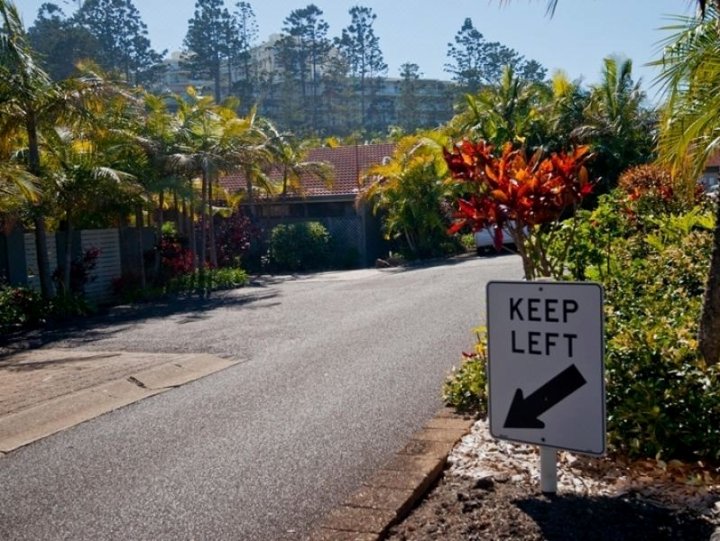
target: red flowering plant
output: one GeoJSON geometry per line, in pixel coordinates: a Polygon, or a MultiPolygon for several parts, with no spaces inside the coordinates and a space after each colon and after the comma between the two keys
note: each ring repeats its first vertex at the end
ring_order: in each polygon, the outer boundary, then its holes
{"type": "MultiPolygon", "coordinates": [[[[560,220],[572,215],[584,197],[591,193],[593,187],[584,164],[589,157],[588,147],[578,147],[570,152],[553,153],[546,157],[540,150],[528,157],[524,149],[515,147],[509,142],[498,151],[494,146],[484,141],[473,142],[465,140],[458,143],[449,151],[445,150],[445,158],[452,176],[451,182],[456,184],[457,208],[450,232],[455,233],[469,226],[474,232],[486,227],[492,231],[497,250],[503,246],[505,231],[509,233],[522,260],[526,279],[541,277],[560,277],[565,262],[548,256],[549,242],[557,242],[560,220]]],[[[572,237],[564,240],[569,247],[572,237]]]]}
{"type": "Polygon", "coordinates": [[[181,239],[174,235],[164,235],[160,243],[160,247],[163,281],[192,272],[194,257],[193,253],[185,244],[181,239]]]}

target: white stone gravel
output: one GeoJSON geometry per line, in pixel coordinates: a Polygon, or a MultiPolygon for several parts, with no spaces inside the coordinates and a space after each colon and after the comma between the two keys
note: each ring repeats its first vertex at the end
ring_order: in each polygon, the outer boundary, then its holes
{"type": "MultiPolygon", "coordinates": [[[[560,451],[558,455],[558,494],[573,494],[585,496],[618,496],[630,493],[642,498],[674,508],[690,508],[712,517],[714,521],[720,522],[720,472],[701,464],[684,464],[674,461],[667,464],[661,461],[651,460],[629,462],[618,459],[589,457],[560,451]]],[[[536,446],[514,443],[493,438],[490,434],[486,420],[478,420],[471,432],[462,439],[448,457],[449,467],[445,475],[474,479],[490,477],[497,481],[539,486],[539,452],[536,446]]]]}

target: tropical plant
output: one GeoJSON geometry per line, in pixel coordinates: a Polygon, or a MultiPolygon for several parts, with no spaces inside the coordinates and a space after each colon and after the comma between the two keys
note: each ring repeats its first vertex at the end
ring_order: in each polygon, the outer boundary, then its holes
{"type": "Polygon", "coordinates": [[[62,285],[65,292],[71,291],[70,285],[73,250],[72,242],[76,217],[79,212],[86,212],[106,198],[114,199],[119,191],[129,188],[134,177],[128,173],[112,168],[109,164],[113,163],[114,157],[110,154],[118,148],[102,138],[101,134],[96,131],[92,134],[78,134],[66,128],[58,128],[54,132],[46,131],[44,139],[45,157],[57,203],[63,214],[66,235],[65,250],[66,255],[62,285]]]}
{"type": "Polygon", "coordinates": [[[265,172],[271,160],[271,153],[269,149],[269,134],[274,133],[274,128],[263,119],[258,118],[254,109],[244,117],[238,117],[234,110],[235,102],[228,102],[221,106],[214,103],[211,97],[202,96],[189,87],[187,100],[177,98],[178,112],[177,151],[171,158],[174,167],[201,177],[200,226],[199,261],[201,275],[205,266],[209,247],[210,263],[213,267],[217,266],[217,256],[212,204],[214,187],[221,172],[241,171],[246,179],[251,219],[253,215],[254,191],[259,188],[272,193],[272,187],[265,172]]]}
{"type": "Polygon", "coordinates": [[[503,69],[499,84],[480,90],[476,95],[466,95],[467,108],[452,120],[449,128],[452,135],[457,138],[464,136],[476,139],[483,139],[497,146],[510,142],[533,148],[541,146],[546,139],[547,123],[545,116],[545,109],[550,97],[550,93],[546,86],[524,79],[518,75],[512,67],[508,66],[503,69]]]}
{"type": "Polygon", "coordinates": [[[591,145],[595,157],[590,168],[593,174],[601,180],[601,191],[607,191],[615,186],[619,175],[627,167],[649,162],[654,158],[655,134],[656,119],[653,112],[642,106],[645,96],[641,90],[640,83],[632,80],[632,61],[608,56],[604,61],[601,82],[591,88],[589,102],[586,108],[582,125],[576,127],[572,132],[573,136],[579,143],[591,145]]]}
{"type": "Polygon", "coordinates": [[[397,144],[392,157],[388,162],[370,167],[362,178],[362,189],[358,199],[369,201],[375,213],[382,214],[385,237],[401,243],[413,257],[425,257],[442,254],[450,240],[446,232],[450,223],[445,203],[448,189],[444,182],[447,172],[447,166],[443,158],[442,150],[449,140],[444,136],[434,132],[428,132],[420,135],[403,137],[397,144]]]}
{"type": "MultiPolygon", "coordinates": [[[[716,2],[700,2],[705,17],[679,17],[669,29],[674,32],[667,40],[662,59],[657,62],[663,69],[660,79],[667,88],[669,97],[662,113],[660,141],[660,159],[671,167],[672,172],[683,182],[685,193],[693,193],[696,182],[708,159],[720,150],[718,135],[720,131],[720,91],[720,69],[720,5],[716,2]]],[[[713,247],[699,328],[699,347],[708,363],[720,363],[720,220],[717,220],[713,247]]],[[[717,204],[716,214],[720,217],[720,200],[717,204]]]]}
{"type": "MultiPolygon", "coordinates": [[[[464,139],[444,154],[447,164],[454,180],[460,183],[459,190],[463,194],[457,200],[456,220],[450,232],[457,232],[468,226],[474,230],[488,227],[494,232],[496,248],[502,247],[504,231],[508,230],[522,260],[526,279],[562,276],[565,260],[562,256],[554,261],[549,258],[548,248],[554,235],[558,232],[561,218],[572,215],[584,197],[591,193],[593,187],[584,164],[588,157],[588,147],[579,147],[570,153],[554,153],[544,159],[541,150],[528,158],[524,150],[515,148],[509,142],[497,153],[495,147],[481,140],[475,143],[464,139]]],[[[573,238],[567,238],[566,247],[571,244],[573,238]]]]}
{"type": "MultiPolygon", "coordinates": [[[[27,143],[27,154],[25,165],[29,174],[38,179],[42,175],[38,137],[38,115],[45,101],[54,97],[55,90],[48,76],[36,63],[29,45],[20,17],[14,4],[9,0],[0,0],[0,17],[2,17],[2,28],[0,32],[0,109],[2,110],[0,132],[3,138],[8,138],[21,131],[27,143]]],[[[54,296],[47,254],[46,227],[42,208],[38,202],[32,205],[32,218],[34,223],[39,272],[42,294],[47,298],[54,296]]]]}
{"type": "Polygon", "coordinates": [[[286,196],[291,189],[293,193],[302,195],[303,187],[300,180],[307,176],[316,178],[329,185],[333,182],[333,171],[327,162],[307,161],[307,145],[291,136],[283,134],[276,134],[269,141],[268,147],[275,168],[281,172],[282,185],[280,191],[280,196],[286,196]]]}

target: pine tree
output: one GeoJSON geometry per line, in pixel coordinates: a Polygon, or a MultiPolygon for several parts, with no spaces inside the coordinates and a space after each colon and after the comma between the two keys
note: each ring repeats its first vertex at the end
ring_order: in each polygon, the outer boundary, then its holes
{"type": "Polygon", "coordinates": [[[449,43],[447,56],[452,61],[445,65],[445,70],[453,75],[453,80],[459,84],[463,92],[474,94],[484,85],[497,85],[500,81],[505,66],[509,66],[513,71],[530,80],[541,81],[545,79],[546,71],[537,61],[531,60],[527,61],[517,51],[498,42],[489,42],[484,38],[483,34],[476,29],[470,18],[466,18],[461,28],[456,34],[453,43],[449,43]]]}
{"type": "Polygon", "coordinates": [[[405,63],[401,65],[400,72],[401,81],[399,85],[400,94],[399,99],[398,116],[400,125],[404,130],[409,131],[416,129],[420,126],[420,114],[418,90],[418,82],[421,75],[418,64],[413,63],[405,63]]]}
{"type": "Polygon", "coordinates": [[[166,51],[159,53],[152,49],[148,36],[147,27],[131,0],[86,0],[75,16],[76,21],[90,32],[97,41],[99,47],[95,58],[104,69],[117,71],[121,73],[129,84],[141,84],[153,81],[161,69],[161,62],[166,51]]]}
{"type": "Polygon", "coordinates": [[[253,8],[250,3],[241,1],[236,4],[236,9],[232,15],[235,34],[230,52],[231,62],[239,74],[239,78],[232,88],[240,99],[242,108],[247,111],[251,108],[255,97],[256,86],[259,82],[250,51],[257,41],[258,35],[258,28],[253,8]]]}
{"type": "Polygon", "coordinates": [[[336,39],[336,44],[346,60],[349,67],[350,75],[356,79],[358,91],[360,95],[360,106],[359,117],[361,130],[367,130],[371,123],[368,117],[368,105],[372,105],[373,99],[377,89],[380,77],[386,74],[387,70],[379,44],[379,39],[374,32],[373,25],[377,17],[370,7],[355,6],[348,11],[351,17],[351,24],[342,30],[341,37],[336,39]]]}
{"type": "Polygon", "coordinates": [[[317,6],[311,4],[304,8],[295,10],[285,19],[283,29],[283,38],[277,43],[277,53],[284,72],[284,78],[297,81],[301,93],[302,110],[306,112],[302,128],[310,128],[312,132],[317,132],[318,124],[320,87],[324,65],[326,64],[331,43],[327,36],[329,25],[321,18],[323,13],[317,6]]]}
{"type": "Polygon", "coordinates": [[[94,59],[99,47],[98,43],[88,30],[77,25],[74,20],[66,17],[63,11],[58,5],[51,3],[45,3],[40,6],[34,25],[28,29],[28,39],[33,49],[39,54],[44,68],[53,80],[64,80],[72,74],[78,61],[85,59],[94,59]]]}
{"type": "Polygon", "coordinates": [[[221,71],[223,64],[229,57],[229,51],[232,44],[228,44],[228,38],[233,32],[233,21],[229,12],[223,5],[223,0],[196,0],[194,15],[188,22],[188,29],[184,42],[186,49],[186,57],[182,65],[191,70],[194,77],[208,77],[213,80],[215,101],[219,103],[221,99],[221,71]]]}

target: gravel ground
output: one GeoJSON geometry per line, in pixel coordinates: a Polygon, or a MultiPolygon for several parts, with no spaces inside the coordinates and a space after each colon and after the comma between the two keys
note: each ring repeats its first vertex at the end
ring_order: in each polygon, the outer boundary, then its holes
{"type": "Polygon", "coordinates": [[[493,440],[484,421],[477,423],[472,433],[464,438],[449,457],[450,466],[442,480],[405,521],[391,530],[388,540],[398,541],[507,539],[520,540],[665,540],[720,541],[720,472],[703,464],[664,463],[657,461],[624,462],[619,460],[587,458],[563,452],[559,454],[558,494],[550,498],[539,492],[538,454],[534,447],[493,440]]]}

